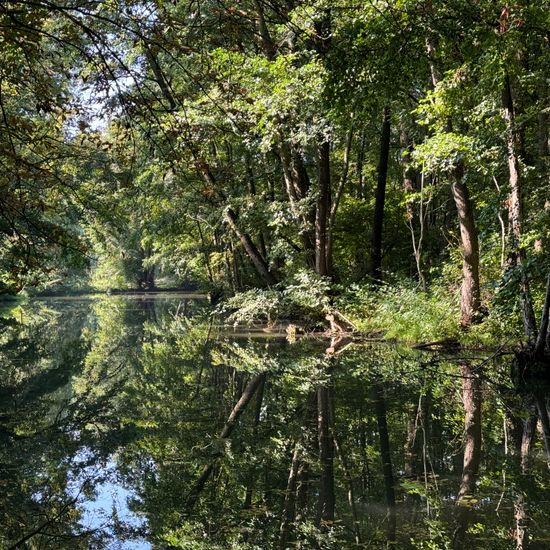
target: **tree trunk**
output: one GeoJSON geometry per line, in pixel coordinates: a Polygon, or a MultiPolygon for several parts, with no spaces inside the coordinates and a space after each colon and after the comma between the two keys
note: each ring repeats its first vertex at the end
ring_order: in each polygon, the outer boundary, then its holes
{"type": "Polygon", "coordinates": [[[467,188],[463,180],[463,166],[458,166],[455,170],[452,191],[458,214],[463,252],[463,277],[461,293],[461,326],[466,328],[472,325],[477,320],[480,310],[479,255],[479,247],[472,202],[467,188]]]}
{"type": "Polygon", "coordinates": [[[357,185],[358,183],[357,192],[357,198],[362,199],[366,198],[365,197],[364,181],[363,170],[366,144],[365,139],[365,132],[363,129],[360,136],[357,158],[356,169],[357,185]]]}
{"type": "Polygon", "coordinates": [[[239,239],[242,245],[253,264],[257,272],[264,281],[266,283],[271,286],[277,284],[277,280],[270,270],[265,259],[264,259],[248,234],[241,231],[237,224],[237,215],[231,208],[227,208],[225,212],[225,219],[235,234],[239,239]]]}
{"type": "MultiPolygon", "coordinates": [[[[477,232],[475,222],[473,204],[470,198],[468,189],[464,180],[464,165],[460,160],[454,170],[451,190],[458,214],[463,252],[463,277],[461,293],[461,326],[465,329],[478,320],[481,305],[480,296],[479,273],[479,248],[477,232]]],[[[433,88],[436,88],[441,79],[441,74],[435,63],[437,48],[434,34],[430,33],[426,41],[427,52],[430,59],[430,64],[433,88]]],[[[452,131],[452,123],[450,119],[447,124],[448,132],[452,131]]]]}
{"type": "Polygon", "coordinates": [[[303,517],[305,513],[308,499],[309,485],[309,463],[305,460],[303,460],[300,465],[298,472],[296,494],[297,492],[296,501],[296,522],[298,523],[303,520],[303,517]]]}
{"type": "MultiPolygon", "coordinates": [[[[520,170],[518,152],[518,138],[515,126],[514,104],[510,80],[506,74],[502,96],[504,118],[506,125],[506,136],[510,194],[508,201],[508,208],[511,233],[511,246],[509,263],[513,266],[521,266],[525,261],[525,252],[521,245],[522,233],[522,204],[520,170]]],[[[526,275],[522,268],[521,303],[525,332],[530,344],[534,344],[536,337],[536,324],[531,295],[526,275]]]]}
{"type": "Polygon", "coordinates": [[[306,256],[306,263],[308,267],[315,268],[316,257],[315,256],[315,236],[316,208],[312,208],[309,212],[305,213],[299,208],[298,202],[306,197],[310,188],[310,182],[308,174],[301,157],[298,153],[292,151],[290,147],[285,141],[283,136],[281,136],[278,151],[282,169],[285,188],[294,220],[298,227],[298,229],[306,256]]]}
{"type": "Polygon", "coordinates": [[[210,257],[202,229],[201,225],[199,220],[197,218],[196,223],[198,232],[201,243],[201,247],[203,254],[209,282],[212,287],[214,286],[214,278],[212,268],[210,262],[210,257]]]}
{"type": "Polygon", "coordinates": [[[380,280],[382,275],[381,271],[382,257],[382,247],[385,198],[389,157],[390,141],[391,119],[390,110],[387,105],[383,111],[383,120],[380,144],[380,154],[379,158],[375,206],[372,240],[371,263],[371,275],[376,280],[380,280]]]}
{"type": "Polygon", "coordinates": [[[143,45],[145,52],[145,56],[153,73],[155,79],[162,93],[163,98],[168,102],[170,111],[174,111],[177,105],[176,101],[168,83],[164,73],[158,61],[154,48],[153,43],[146,40],[144,40],[143,45]]]}
{"type": "Polygon", "coordinates": [[[417,190],[419,178],[420,179],[420,191],[419,212],[417,216],[415,214],[414,204],[415,200],[412,198],[407,198],[406,207],[406,219],[411,233],[416,269],[418,276],[419,283],[424,291],[426,288],[426,283],[424,275],[422,271],[422,257],[424,234],[425,219],[423,197],[424,171],[420,178],[418,173],[411,163],[411,154],[413,150],[413,144],[409,138],[406,130],[402,129],[400,137],[400,144],[403,150],[402,156],[403,172],[403,188],[407,197],[414,194],[417,190]],[[415,227],[416,218],[418,219],[419,233],[417,240],[415,227]]]}
{"type": "MultiPolygon", "coordinates": [[[[257,429],[260,422],[263,401],[265,389],[265,376],[261,381],[257,391],[254,419],[253,436],[255,440],[257,436],[257,429]]],[[[251,473],[246,486],[245,500],[244,501],[243,508],[250,508],[252,504],[253,491],[254,489],[255,475],[251,473]]]]}
{"type": "Polygon", "coordinates": [[[318,173],[318,195],[316,211],[315,228],[315,262],[316,272],[320,275],[324,276],[328,275],[327,250],[328,223],[330,212],[331,190],[330,165],[330,143],[326,141],[319,146],[318,173]]]}
{"type": "Polygon", "coordinates": [[[344,152],[344,162],[341,176],[334,194],[330,207],[330,213],[328,222],[327,249],[327,268],[330,274],[332,271],[332,263],[333,241],[336,216],[343,192],[347,182],[349,169],[351,148],[353,141],[353,132],[351,129],[348,133],[346,141],[346,146],[344,152]]]}
{"type": "Polygon", "coordinates": [[[258,17],[258,28],[261,46],[266,56],[270,60],[274,60],[276,55],[276,47],[272,39],[266,23],[265,17],[262,4],[259,0],[255,0],[254,5],[256,9],[258,17]]]}
{"type": "Polygon", "coordinates": [[[155,268],[154,264],[146,268],[143,264],[150,258],[152,254],[152,250],[149,248],[144,249],[140,247],[139,252],[141,260],[141,271],[137,280],[137,285],[139,289],[145,289],[147,290],[154,289],[155,285],[155,268]]]}
{"type": "Polygon", "coordinates": [[[550,469],[550,420],[547,407],[546,402],[545,396],[540,394],[535,394],[535,400],[541,424],[544,445],[546,453],[548,466],[550,469]]]}
{"type": "Polygon", "coordinates": [[[418,446],[417,442],[418,424],[421,413],[421,403],[420,398],[417,401],[408,405],[407,416],[407,434],[404,452],[404,472],[406,477],[416,477],[418,473],[417,462],[418,464],[418,446]]]}

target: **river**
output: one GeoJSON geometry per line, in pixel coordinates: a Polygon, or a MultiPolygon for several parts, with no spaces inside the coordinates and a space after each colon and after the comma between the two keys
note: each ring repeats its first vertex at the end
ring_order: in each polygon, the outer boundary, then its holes
{"type": "Polygon", "coordinates": [[[461,545],[488,550],[517,548],[519,528],[533,548],[550,548],[550,482],[540,430],[535,429],[527,466],[520,463],[518,424],[530,421],[531,407],[527,399],[516,396],[509,381],[510,357],[487,350],[418,350],[398,343],[345,340],[337,343],[323,336],[301,336],[289,343],[284,334],[220,326],[210,313],[208,303],[199,296],[176,294],[34,299],[5,311],[0,326],[0,548],[144,550],[162,549],[385,548],[390,540],[393,548],[442,549],[456,547],[457,497],[463,471],[464,411],[462,399],[462,368],[466,362],[481,382],[482,418],[481,460],[461,545]]]}

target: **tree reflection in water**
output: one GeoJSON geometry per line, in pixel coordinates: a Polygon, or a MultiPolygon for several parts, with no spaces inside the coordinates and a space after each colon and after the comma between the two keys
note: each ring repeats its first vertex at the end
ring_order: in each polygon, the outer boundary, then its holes
{"type": "Polygon", "coordinates": [[[358,343],[328,348],[322,339],[303,338],[291,345],[282,338],[259,337],[257,333],[233,333],[213,325],[203,302],[178,296],[158,298],[112,297],[99,300],[35,300],[2,320],[0,339],[0,547],[5,548],[127,548],[381,548],[394,539],[397,548],[451,548],[457,539],[456,499],[463,480],[464,410],[461,380],[466,360],[481,378],[483,448],[475,489],[468,499],[467,523],[460,533],[460,544],[489,549],[525,547],[542,548],[550,536],[547,468],[542,440],[533,421],[532,405],[514,394],[509,377],[509,357],[489,360],[481,354],[425,352],[386,343],[358,343]]]}

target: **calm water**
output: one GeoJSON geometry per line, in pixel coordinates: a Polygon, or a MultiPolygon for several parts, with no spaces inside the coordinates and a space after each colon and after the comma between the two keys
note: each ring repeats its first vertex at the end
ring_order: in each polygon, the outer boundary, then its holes
{"type": "Polygon", "coordinates": [[[483,449],[475,496],[471,502],[465,542],[469,548],[516,549],[517,513],[520,506],[532,548],[550,548],[550,503],[548,470],[541,435],[536,431],[527,470],[519,466],[518,426],[531,415],[529,399],[516,397],[509,383],[509,355],[492,360],[490,351],[465,351],[446,355],[376,342],[332,342],[323,338],[300,338],[294,343],[259,330],[247,333],[215,326],[204,301],[185,295],[117,296],[99,299],[40,299],[6,312],[0,326],[0,548],[149,550],[156,549],[386,548],[393,513],[396,525],[394,548],[451,549],[457,526],[456,497],[461,478],[464,420],[461,367],[467,361],[483,379],[483,449]]]}

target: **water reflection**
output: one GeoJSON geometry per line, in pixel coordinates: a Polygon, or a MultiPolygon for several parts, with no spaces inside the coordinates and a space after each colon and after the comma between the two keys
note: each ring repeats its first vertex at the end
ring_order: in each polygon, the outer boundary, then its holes
{"type": "Polygon", "coordinates": [[[81,511],[81,524],[84,532],[104,532],[106,536],[106,549],[111,550],[150,550],[152,545],[138,535],[146,532],[146,520],[129,509],[129,502],[134,496],[133,491],[124,487],[123,482],[119,475],[115,456],[104,464],[96,462],[89,449],[83,448],[76,455],[75,462],[88,464],[83,468],[75,467],[76,474],[72,479],[69,475],[68,493],[77,499],[78,506],[81,511]],[[87,485],[93,487],[93,497],[87,496],[81,497],[83,490],[87,485]],[[130,540],[123,540],[117,535],[122,532],[132,533],[130,540]]]}
{"type": "Polygon", "coordinates": [[[444,355],[379,343],[334,343],[304,338],[291,345],[284,338],[226,331],[211,322],[204,301],[176,295],[151,298],[117,296],[101,299],[36,300],[0,321],[0,547],[37,549],[278,548],[383,548],[391,540],[397,548],[457,548],[457,540],[476,548],[519,548],[518,539],[531,540],[531,548],[544,548],[550,532],[546,519],[550,509],[544,451],[528,406],[510,390],[508,357],[491,360],[480,352],[444,355]],[[483,448],[477,482],[469,498],[463,534],[456,504],[463,477],[464,410],[461,387],[465,364],[480,376],[483,422],[483,448]],[[525,423],[531,430],[516,432],[525,423]]]}

